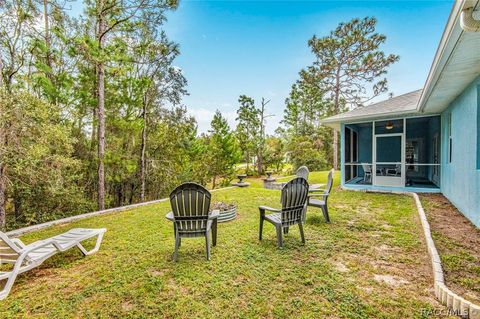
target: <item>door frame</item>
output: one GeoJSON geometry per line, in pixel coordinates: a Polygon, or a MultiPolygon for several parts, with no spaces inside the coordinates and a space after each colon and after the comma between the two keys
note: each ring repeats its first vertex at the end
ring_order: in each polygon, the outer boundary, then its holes
{"type": "MultiPolygon", "coordinates": [[[[405,120],[404,118],[402,133],[375,134],[375,121],[373,121],[372,134],[373,139],[372,156],[372,185],[377,186],[386,186],[401,187],[405,187],[405,143],[405,120]],[[377,180],[376,171],[377,173],[377,160],[376,156],[377,142],[377,137],[393,137],[396,136],[401,136],[401,162],[395,162],[401,165],[401,169],[400,184],[396,186],[394,182],[390,185],[384,185],[386,184],[379,185],[377,180]]],[[[380,165],[383,162],[379,162],[380,165]]]]}
{"type": "Polygon", "coordinates": [[[432,141],[432,150],[433,156],[432,161],[434,165],[432,167],[432,182],[436,185],[438,186],[440,179],[440,148],[440,134],[436,132],[433,136],[432,141]]]}

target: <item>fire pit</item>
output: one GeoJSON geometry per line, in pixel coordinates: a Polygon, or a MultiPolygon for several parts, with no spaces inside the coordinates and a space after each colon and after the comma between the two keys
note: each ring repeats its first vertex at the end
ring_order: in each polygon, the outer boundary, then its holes
{"type": "Polygon", "coordinates": [[[225,222],[230,221],[236,218],[237,214],[237,207],[235,204],[229,203],[219,202],[215,202],[213,205],[213,210],[219,210],[220,214],[218,218],[218,222],[225,222]]]}

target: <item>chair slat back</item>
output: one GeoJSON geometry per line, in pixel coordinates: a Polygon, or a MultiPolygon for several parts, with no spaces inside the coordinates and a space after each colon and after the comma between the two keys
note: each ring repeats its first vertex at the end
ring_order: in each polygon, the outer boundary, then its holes
{"type": "Polygon", "coordinates": [[[307,167],[306,166],[302,166],[297,169],[296,174],[297,177],[302,177],[306,180],[308,181],[309,173],[309,171],[307,167]]]}
{"type": "Polygon", "coordinates": [[[10,240],[6,234],[0,231],[0,264],[7,263],[15,263],[18,258],[20,255],[20,249],[10,240]]]}
{"type": "Polygon", "coordinates": [[[302,221],[303,211],[306,204],[308,193],[309,186],[307,180],[302,177],[297,177],[289,182],[283,187],[282,192],[281,198],[282,206],[282,226],[290,226],[298,223],[302,221]]]}
{"type": "Polygon", "coordinates": [[[333,184],[333,179],[334,169],[331,169],[328,175],[327,182],[325,189],[325,194],[329,194],[331,191],[333,184]]]}
{"type": "Polygon", "coordinates": [[[174,216],[177,229],[180,233],[195,232],[205,231],[207,226],[208,214],[210,209],[211,195],[209,191],[199,184],[193,183],[184,183],[174,189],[170,195],[170,200],[171,206],[174,216]]]}
{"type": "Polygon", "coordinates": [[[372,168],[369,164],[363,163],[361,164],[363,169],[365,173],[371,173],[372,169],[372,168]]]}

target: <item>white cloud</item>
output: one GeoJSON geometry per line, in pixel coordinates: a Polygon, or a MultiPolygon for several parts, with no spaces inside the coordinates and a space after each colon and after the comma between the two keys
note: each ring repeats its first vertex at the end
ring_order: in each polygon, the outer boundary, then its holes
{"type": "Polygon", "coordinates": [[[270,90],[268,90],[267,93],[270,97],[275,97],[278,95],[276,93],[270,90]]]}

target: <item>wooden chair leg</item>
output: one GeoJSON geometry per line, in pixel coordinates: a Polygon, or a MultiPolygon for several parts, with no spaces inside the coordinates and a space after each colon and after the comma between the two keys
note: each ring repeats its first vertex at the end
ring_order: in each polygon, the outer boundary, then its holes
{"type": "Polygon", "coordinates": [[[278,248],[283,248],[283,240],[282,227],[283,226],[279,225],[277,227],[276,225],[277,239],[277,244],[278,248]]]}
{"type": "Polygon", "coordinates": [[[210,260],[211,255],[210,252],[210,236],[209,232],[207,232],[205,237],[206,239],[206,246],[207,260],[210,260]]]}
{"type": "Polygon", "coordinates": [[[285,227],[284,229],[283,227],[283,232],[284,234],[288,234],[289,230],[289,227],[285,227]]]}
{"type": "Polygon", "coordinates": [[[300,234],[302,243],[305,244],[305,239],[303,225],[302,223],[297,224],[299,225],[300,234]]]}

